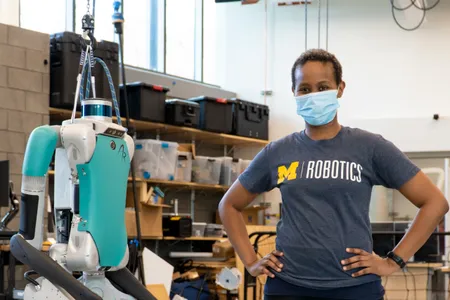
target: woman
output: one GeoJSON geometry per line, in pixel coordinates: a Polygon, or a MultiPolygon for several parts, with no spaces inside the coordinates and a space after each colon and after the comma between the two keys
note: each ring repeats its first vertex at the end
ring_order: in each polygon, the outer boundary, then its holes
{"type": "Polygon", "coordinates": [[[338,99],[342,97],[346,85],[342,78],[342,68],[335,56],[323,50],[308,50],[296,60],[292,69],[292,88],[297,104],[297,114],[305,120],[307,129],[289,135],[266,146],[256,157],[226,194],[219,205],[220,217],[234,247],[249,273],[254,276],[265,274],[269,276],[265,288],[265,299],[351,299],[378,300],[383,298],[384,292],[380,278],[401,269],[404,265],[426,241],[448,210],[448,203],[437,187],[398,149],[390,142],[377,135],[358,129],[341,126],[337,120],[338,99]],[[397,189],[417,207],[419,211],[410,229],[398,245],[384,259],[373,252],[369,214],[369,204],[373,185],[397,189]],[[277,226],[276,251],[259,260],[251,246],[241,212],[259,194],[271,190],[276,187],[280,189],[282,197],[282,217],[277,226]]]}

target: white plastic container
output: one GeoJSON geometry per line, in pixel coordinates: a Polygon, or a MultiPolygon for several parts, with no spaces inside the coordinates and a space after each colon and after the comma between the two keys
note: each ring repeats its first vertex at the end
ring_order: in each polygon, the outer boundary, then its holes
{"type": "Polygon", "coordinates": [[[207,223],[197,222],[193,222],[192,225],[192,236],[199,237],[204,237],[205,229],[207,225],[207,223]]]}
{"type": "Polygon", "coordinates": [[[207,237],[223,237],[224,232],[224,228],[223,225],[217,224],[207,224],[204,231],[204,236],[207,237]]]}
{"type": "Polygon", "coordinates": [[[241,160],[240,166],[240,170],[239,174],[240,173],[244,172],[246,168],[250,165],[251,161],[252,160],[241,160]]]}
{"type": "Polygon", "coordinates": [[[196,156],[192,164],[192,181],[197,183],[212,184],[219,184],[221,171],[222,159],[218,157],[214,157],[196,156]]]}
{"type": "Polygon", "coordinates": [[[238,177],[240,173],[240,170],[241,160],[230,157],[222,157],[222,162],[220,180],[220,184],[223,185],[227,186],[231,186],[238,177]]]}
{"type": "Polygon", "coordinates": [[[147,179],[175,180],[175,175],[177,160],[177,153],[178,143],[147,139],[145,140],[136,140],[135,143],[134,165],[138,176],[147,179]]]}
{"type": "Polygon", "coordinates": [[[231,157],[221,157],[222,162],[221,166],[221,170],[219,184],[222,185],[229,186],[231,181],[231,167],[233,158],[231,157]]]}
{"type": "Polygon", "coordinates": [[[177,154],[177,162],[175,179],[176,181],[191,182],[192,168],[192,153],[188,152],[182,152],[178,151],[177,154]]]}
{"type": "Polygon", "coordinates": [[[231,166],[231,177],[230,175],[231,182],[229,185],[231,186],[238,178],[241,172],[242,159],[235,159],[235,157],[232,161],[231,166]]]}

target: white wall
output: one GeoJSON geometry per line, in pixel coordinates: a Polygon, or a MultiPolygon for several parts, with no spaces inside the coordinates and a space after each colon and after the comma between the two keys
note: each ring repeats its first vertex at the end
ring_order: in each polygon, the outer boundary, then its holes
{"type": "MultiPolygon", "coordinates": [[[[389,1],[369,0],[330,0],[329,17],[329,51],[334,52],[343,65],[343,74],[347,85],[339,113],[341,123],[380,133],[392,141],[404,151],[450,151],[450,138],[446,138],[450,130],[450,91],[447,87],[450,77],[450,17],[450,1],[443,1],[433,10],[428,12],[426,20],[422,27],[413,32],[404,31],[397,26],[392,17],[389,1]],[[441,119],[437,122],[431,119],[434,113],[440,114],[441,119]]],[[[264,89],[265,0],[261,0],[259,4],[243,6],[239,3],[218,4],[208,12],[215,15],[205,25],[208,29],[205,33],[205,80],[236,92],[243,99],[264,103],[260,91],[264,89]]],[[[303,120],[295,114],[295,103],[292,98],[290,72],[293,62],[305,49],[304,6],[277,7],[272,1],[268,0],[267,10],[268,28],[267,34],[268,62],[267,88],[273,91],[273,96],[266,99],[270,109],[270,139],[276,139],[303,128],[303,120]]],[[[318,17],[317,0],[308,7],[308,48],[318,47],[318,17]]],[[[399,19],[407,28],[417,22],[421,12],[413,9],[399,14],[399,19]]],[[[325,45],[325,17],[324,0],[322,0],[321,47],[325,45]]],[[[276,192],[265,196],[269,201],[278,202],[280,195],[276,192]]]]}
{"type": "Polygon", "coordinates": [[[0,23],[16,26],[19,26],[19,0],[0,0],[0,23]]]}
{"type": "MultiPolygon", "coordinates": [[[[344,79],[347,83],[347,89],[341,102],[340,117],[345,123],[355,119],[406,118],[431,118],[434,113],[450,116],[450,93],[447,88],[450,77],[450,40],[444,37],[450,36],[450,2],[444,0],[433,10],[428,13],[427,20],[419,30],[412,32],[401,31],[392,18],[389,1],[369,0],[330,0],[329,39],[329,50],[335,54],[343,65],[344,79]]],[[[214,82],[226,89],[236,91],[242,98],[263,102],[259,93],[264,87],[264,0],[257,4],[243,6],[238,3],[217,4],[215,8],[216,45],[208,44],[208,32],[204,38],[208,54],[205,60],[206,74],[211,73],[208,69],[209,61],[215,70],[214,82]],[[208,52],[215,51],[215,57],[208,52]]],[[[269,64],[268,87],[273,90],[273,96],[267,100],[271,107],[271,139],[278,138],[302,126],[302,120],[295,115],[295,105],[292,99],[290,73],[292,64],[305,48],[304,6],[279,7],[268,0],[268,60],[269,64]]],[[[308,13],[308,48],[317,47],[317,1],[313,1],[308,13]]],[[[417,11],[406,11],[409,19],[403,20],[401,12],[399,18],[409,26],[417,18],[417,11]]],[[[322,1],[322,46],[324,46],[325,24],[324,1],[322,1]]]]}

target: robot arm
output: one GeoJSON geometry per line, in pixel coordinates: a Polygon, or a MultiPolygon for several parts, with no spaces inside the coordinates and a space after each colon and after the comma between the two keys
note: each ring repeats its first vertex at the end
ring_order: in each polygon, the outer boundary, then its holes
{"type": "Polygon", "coordinates": [[[59,143],[59,127],[42,126],[35,129],[31,134],[26,148],[22,173],[23,173],[21,193],[20,222],[20,226],[19,233],[35,248],[39,250],[42,248],[43,239],[44,217],[44,211],[46,195],[46,174],[54,152],[59,143]]]}

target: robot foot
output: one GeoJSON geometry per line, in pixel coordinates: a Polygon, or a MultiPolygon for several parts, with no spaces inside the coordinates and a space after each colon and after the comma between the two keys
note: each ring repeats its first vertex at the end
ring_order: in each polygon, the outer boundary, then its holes
{"type": "MultiPolygon", "coordinates": [[[[10,246],[11,252],[16,259],[29,266],[40,275],[44,277],[54,285],[59,287],[76,299],[97,300],[101,300],[101,297],[94,293],[81,283],[65,270],[56,262],[47,255],[31,246],[21,235],[15,234],[10,241],[10,246]]],[[[40,285],[35,287],[36,291],[41,289],[40,285]]]]}
{"type": "MultiPolygon", "coordinates": [[[[47,279],[43,277],[39,277],[36,281],[39,285],[37,286],[31,283],[26,286],[24,293],[24,300],[31,300],[29,299],[38,300],[72,300],[85,299],[81,298],[73,297],[63,290],[56,286],[47,279]]],[[[103,299],[108,300],[136,300],[136,299],[117,290],[103,274],[99,275],[85,275],[78,280],[84,285],[103,299]]]]}
{"type": "Polygon", "coordinates": [[[90,274],[84,273],[82,277],[78,280],[82,283],[92,291],[101,296],[102,299],[115,300],[135,300],[135,298],[118,290],[105,276],[104,273],[98,274],[90,274]]]}
{"type": "Polygon", "coordinates": [[[38,287],[30,283],[26,285],[24,292],[24,300],[32,299],[37,300],[46,300],[50,299],[59,300],[74,300],[76,299],[64,291],[58,288],[52,283],[48,280],[43,277],[40,277],[35,280],[39,285],[38,287]]]}

